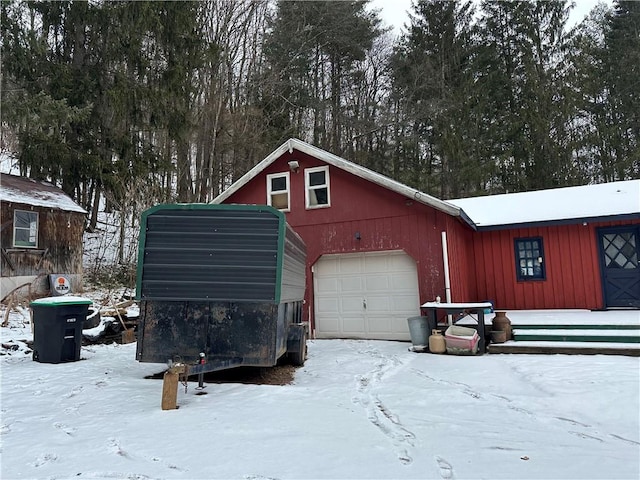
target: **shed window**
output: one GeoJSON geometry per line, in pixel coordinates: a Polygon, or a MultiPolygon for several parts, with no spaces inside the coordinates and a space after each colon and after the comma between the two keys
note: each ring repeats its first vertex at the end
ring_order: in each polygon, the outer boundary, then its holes
{"type": "Polygon", "coordinates": [[[545,276],[543,242],[540,236],[535,238],[525,238],[515,239],[516,274],[519,281],[534,280],[542,280],[546,278],[545,276]]]}
{"type": "Polygon", "coordinates": [[[306,191],[305,195],[306,201],[306,208],[320,208],[330,206],[330,195],[329,172],[328,166],[305,169],[305,185],[306,191]]]}
{"type": "Polygon", "coordinates": [[[289,211],[290,199],[290,183],[289,172],[273,174],[267,175],[267,204],[282,211],[289,211]]]}
{"type": "Polygon", "coordinates": [[[14,238],[13,245],[16,247],[33,248],[37,248],[38,230],[38,213],[28,211],[14,210],[14,238]]]}

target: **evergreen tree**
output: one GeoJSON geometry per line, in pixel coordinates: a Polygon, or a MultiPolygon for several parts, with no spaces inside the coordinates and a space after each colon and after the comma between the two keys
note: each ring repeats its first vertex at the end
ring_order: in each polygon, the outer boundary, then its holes
{"type": "Polygon", "coordinates": [[[605,157],[602,165],[603,178],[607,180],[619,180],[640,177],[640,2],[616,0],[612,13],[608,17],[605,39],[605,78],[606,105],[610,122],[606,140],[609,147],[610,156],[605,157]]]}
{"type": "Polygon", "coordinates": [[[445,198],[455,197],[475,190],[481,161],[476,155],[474,144],[477,132],[474,120],[475,102],[473,92],[473,71],[470,66],[474,50],[472,20],[474,12],[471,1],[450,1],[418,0],[414,5],[409,32],[401,41],[392,59],[396,94],[400,99],[405,118],[404,122],[409,134],[403,144],[407,165],[405,179],[410,184],[445,198]]]}
{"type": "Polygon", "coordinates": [[[96,83],[92,77],[85,42],[86,23],[93,14],[93,9],[87,3],[35,2],[28,4],[20,2],[2,2],[2,18],[3,126],[13,127],[21,146],[18,157],[21,172],[40,179],[49,179],[60,184],[69,195],[77,196],[82,183],[90,176],[95,155],[89,131],[90,115],[95,97],[96,83]]]}
{"type": "Polygon", "coordinates": [[[18,157],[23,173],[61,183],[62,187],[89,209],[98,204],[100,194],[106,195],[111,205],[121,208],[126,194],[130,192],[129,180],[154,173],[166,178],[175,164],[177,175],[177,196],[186,202],[192,199],[190,144],[193,127],[192,116],[196,73],[212,49],[200,39],[199,2],[32,2],[26,3],[15,1],[2,4],[3,22],[3,121],[17,132],[20,146],[18,157]]]}
{"type": "Polygon", "coordinates": [[[486,1],[482,3],[482,19],[480,23],[480,40],[482,45],[478,58],[477,92],[484,100],[484,117],[482,133],[483,155],[495,164],[499,172],[492,186],[497,190],[510,192],[555,187],[574,183],[577,175],[573,168],[570,136],[567,129],[572,117],[571,96],[567,90],[566,46],[568,39],[565,33],[565,27],[568,16],[567,2],[534,0],[527,2],[502,1],[498,2],[486,1]]]}
{"type": "Polygon", "coordinates": [[[611,126],[608,104],[605,85],[606,57],[604,42],[608,11],[607,7],[603,4],[596,7],[575,29],[571,44],[570,64],[571,68],[570,83],[576,111],[570,128],[573,141],[574,164],[583,183],[603,181],[603,164],[608,163],[609,151],[605,138],[611,126]]]}

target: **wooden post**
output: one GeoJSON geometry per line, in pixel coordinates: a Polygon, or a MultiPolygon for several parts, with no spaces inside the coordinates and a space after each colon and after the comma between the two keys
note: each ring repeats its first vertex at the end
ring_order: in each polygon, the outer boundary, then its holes
{"type": "Polygon", "coordinates": [[[174,368],[171,368],[166,371],[163,377],[162,406],[162,410],[177,409],[177,395],[179,375],[178,370],[174,368]]]}

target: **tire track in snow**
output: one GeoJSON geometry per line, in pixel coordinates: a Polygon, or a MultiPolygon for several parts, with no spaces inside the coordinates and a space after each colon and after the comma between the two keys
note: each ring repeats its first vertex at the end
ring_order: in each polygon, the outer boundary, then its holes
{"type": "Polygon", "coordinates": [[[376,388],[383,382],[384,377],[403,364],[394,356],[390,357],[381,353],[369,344],[365,344],[366,348],[359,350],[359,354],[367,355],[377,360],[375,367],[366,374],[356,376],[356,394],[352,399],[352,403],[361,406],[365,411],[370,422],[389,438],[397,449],[396,453],[400,462],[406,465],[410,464],[414,461],[407,450],[415,445],[415,435],[403,425],[398,417],[386,406],[375,392],[376,388]]]}
{"type": "MultiPolygon", "coordinates": [[[[581,428],[583,431],[571,430],[565,430],[569,434],[589,441],[606,442],[604,440],[592,425],[570,418],[561,416],[555,416],[551,418],[561,423],[568,424],[574,427],[581,428]]],[[[477,399],[483,399],[480,394],[472,390],[469,386],[464,383],[435,378],[417,369],[411,370],[418,376],[436,383],[457,387],[461,387],[461,392],[477,399]]],[[[507,408],[514,411],[530,417],[537,418],[537,415],[526,409],[514,405],[512,400],[504,395],[490,394],[489,396],[505,403],[507,408]]],[[[639,442],[621,437],[614,434],[608,434],[609,437],[631,444],[640,445],[639,442]]],[[[495,449],[500,447],[491,447],[495,449]]]]}
{"type": "MultiPolygon", "coordinates": [[[[460,382],[453,381],[435,378],[427,374],[420,370],[416,369],[412,369],[412,372],[418,376],[426,379],[435,383],[447,385],[455,387],[461,387],[460,392],[469,396],[475,399],[482,399],[482,395],[478,392],[474,390],[468,385],[464,383],[460,382]]],[[[503,399],[506,397],[498,397],[503,399]]]]}

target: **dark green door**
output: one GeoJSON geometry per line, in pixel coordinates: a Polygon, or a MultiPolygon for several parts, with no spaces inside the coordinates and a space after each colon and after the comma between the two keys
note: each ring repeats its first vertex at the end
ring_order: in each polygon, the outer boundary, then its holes
{"type": "Polygon", "coordinates": [[[640,225],[604,228],[598,230],[598,235],[605,307],[633,307],[640,308],[640,225]]]}

